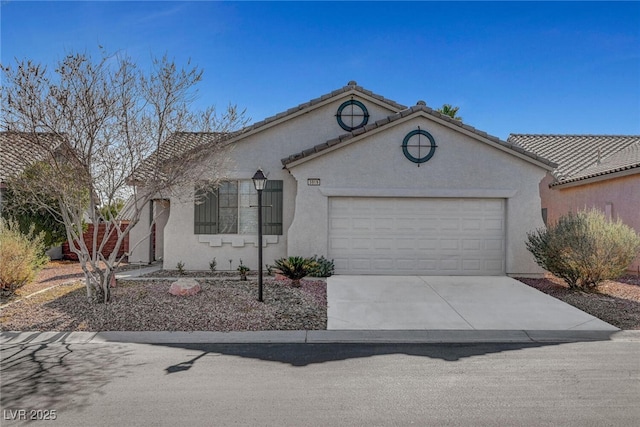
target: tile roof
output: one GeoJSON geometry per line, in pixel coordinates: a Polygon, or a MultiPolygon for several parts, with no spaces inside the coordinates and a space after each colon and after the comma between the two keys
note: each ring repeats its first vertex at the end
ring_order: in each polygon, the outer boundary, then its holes
{"type": "Polygon", "coordinates": [[[511,134],[507,140],[524,148],[545,157],[558,164],[553,173],[556,180],[552,185],[557,185],[615,172],[619,170],[638,166],[637,152],[640,141],[640,135],[569,135],[525,134],[511,134]],[[623,151],[628,154],[623,155],[623,151]]]}
{"type": "Polygon", "coordinates": [[[196,148],[206,144],[214,144],[225,138],[225,134],[213,132],[175,132],[160,145],[159,149],[146,158],[130,177],[129,181],[143,181],[153,176],[157,166],[170,159],[178,157],[196,148]]]}
{"type": "Polygon", "coordinates": [[[554,162],[514,144],[501,140],[497,137],[489,134],[439,112],[425,105],[421,100],[418,104],[370,124],[308,149],[292,155],[281,160],[282,164],[286,166],[289,164],[348,141],[357,136],[385,126],[402,118],[415,114],[419,112],[423,112],[452,124],[514,152],[514,154],[524,156],[553,168],[557,166],[554,162]]]}
{"type": "Polygon", "coordinates": [[[360,86],[354,81],[350,81],[346,86],[294,107],[249,126],[241,131],[242,133],[250,131],[261,127],[267,124],[300,111],[307,109],[332,98],[351,92],[359,92],[359,93],[380,101],[398,110],[405,110],[407,107],[396,102],[374,93],[360,86]]]}
{"type": "Polygon", "coordinates": [[[0,132],[0,182],[5,182],[10,178],[20,173],[28,166],[40,160],[44,160],[50,149],[53,149],[60,145],[60,141],[55,138],[53,134],[45,133],[39,133],[36,140],[33,134],[22,132],[0,132]]]}
{"type": "Polygon", "coordinates": [[[597,163],[585,169],[568,179],[563,180],[562,183],[568,183],[613,173],[637,168],[640,174],[640,137],[638,137],[638,142],[629,146],[597,163]]]}
{"type": "Polygon", "coordinates": [[[156,158],[159,152],[160,161],[179,155],[200,145],[213,142],[225,141],[231,143],[244,135],[264,127],[272,123],[313,107],[333,98],[350,92],[359,93],[382,102],[399,111],[407,109],[407,107],[363,88],[354,81],[350,81],[347,85],[343,87],[255,123],[236,131],[225,134],[215,133],[180,132],[174,133],[160,146],[159,150],[143,161],[134,174],[130,177],[130,181],[140,181],[151,176],[157,163],[156,158]]]}

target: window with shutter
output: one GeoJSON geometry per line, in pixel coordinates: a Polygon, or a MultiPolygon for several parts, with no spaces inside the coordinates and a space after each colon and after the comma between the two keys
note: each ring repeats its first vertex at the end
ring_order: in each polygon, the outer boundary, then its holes
{"type": "MultiPolygon", "coordinates": [[[[197,192],[194,210],[194,234],[257,234],[257,193],[251,180],[222,182],[214,192],[197,192]]],[[[263,192],[263,235],[283,235],[283,180],[269,180],[263,192]]]]}

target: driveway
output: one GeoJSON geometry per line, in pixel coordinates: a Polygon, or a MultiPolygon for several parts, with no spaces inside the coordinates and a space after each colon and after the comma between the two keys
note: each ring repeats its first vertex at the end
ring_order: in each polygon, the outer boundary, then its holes
{"type": "Polygon", "coordinates": [[[616,327],[511,278],[502,276],[476,277],[448,276],[339,276],[327,278],[328,317],[327,329],[332,330],[570,330],[617,331],[616,327]]]}

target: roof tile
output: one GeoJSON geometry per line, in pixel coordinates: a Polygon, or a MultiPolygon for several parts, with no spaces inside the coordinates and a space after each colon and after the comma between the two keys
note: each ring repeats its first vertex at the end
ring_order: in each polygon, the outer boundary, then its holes
{"type": "Polygon", "coordinates": [[[38,161],[44,160],[51,149],[54,149],[60,145],[60,141],[52,133],[38,133],[36,138],[32,133],[18,132],[0,132],[0,182],[5,182],[10,178],[20,173],[28,166],[38,161]]]}
{"type": "Polygon", "coordinates": [[[637,149],[632,148],[640,143],[640,135],[582,135],[570,134],[566,135],[556,134],[511,134],[507,140],[512,143],[518,145],[529,151],[533,152],[558,164],[553,174],[556,179],[555,185],[585,179],[596,174],[600,175],[615,172],[618,168],[632,166],[640,162],[634,155],[637,149]]]}

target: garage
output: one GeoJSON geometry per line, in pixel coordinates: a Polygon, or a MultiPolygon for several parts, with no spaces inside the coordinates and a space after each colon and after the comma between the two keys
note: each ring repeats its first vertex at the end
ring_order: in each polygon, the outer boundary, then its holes
{"type": "Polygon", "coordinates": [[[422,198],[364,197],[330,197],[329,202],[329,231],[328,256],[334,260],[337,274],[440,275],[501,275],[505,273],[505,199],[493,198],[422,198]]]}

